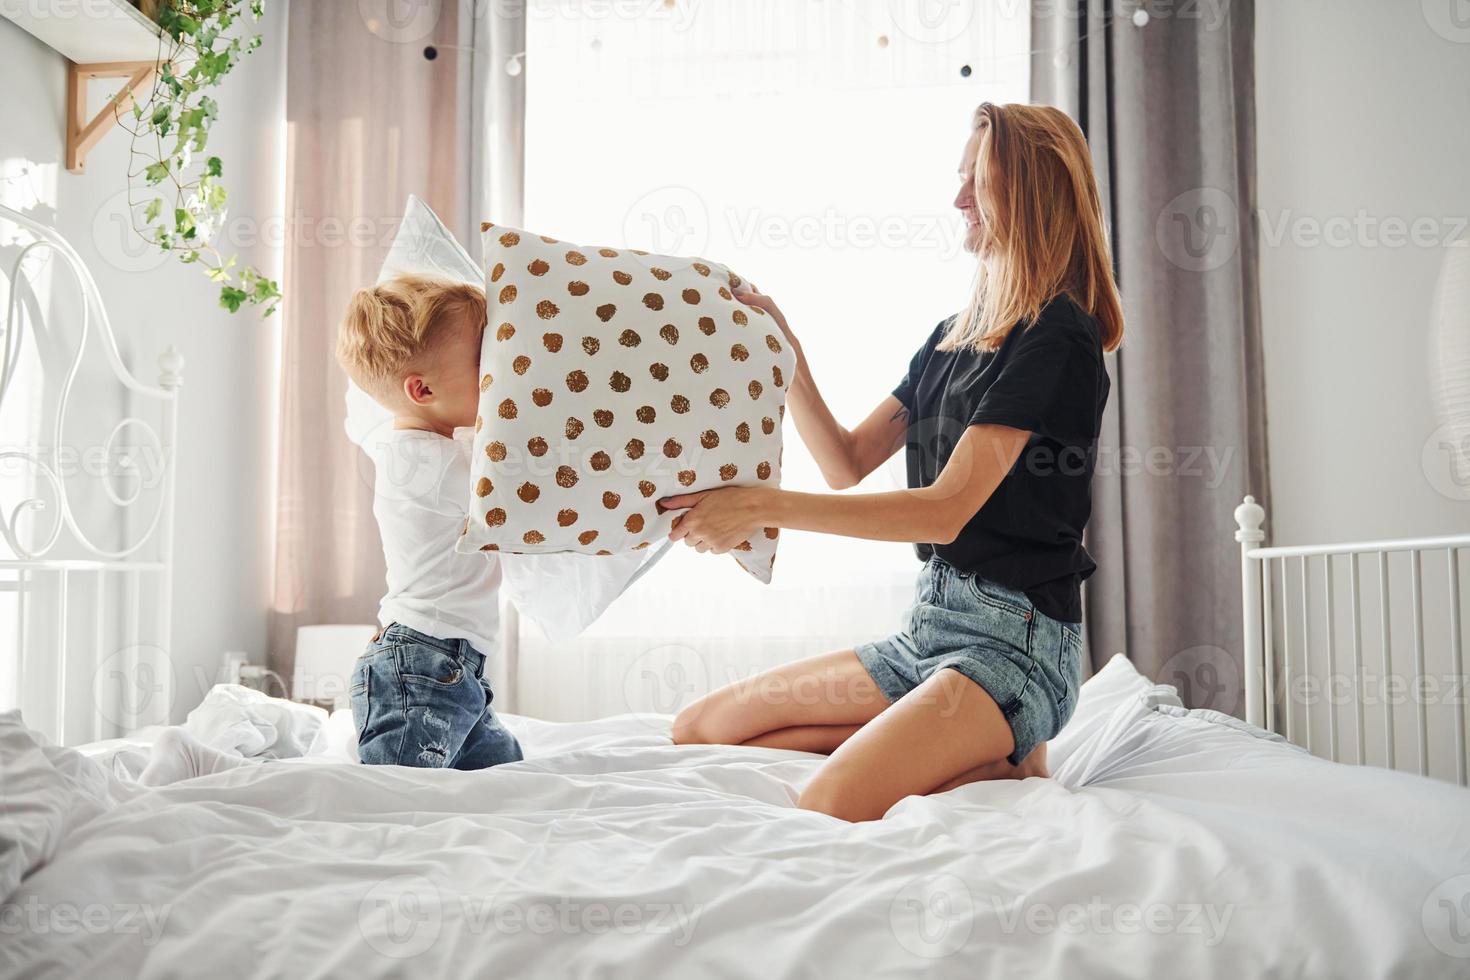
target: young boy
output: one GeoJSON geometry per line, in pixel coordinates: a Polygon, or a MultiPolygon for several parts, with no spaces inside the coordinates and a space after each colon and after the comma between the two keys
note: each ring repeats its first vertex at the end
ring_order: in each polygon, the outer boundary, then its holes
{"type": "Polygon", "coordinates": [[[467,448],[453,437],[454,429],[476,424],[480,344],[487,317],[484,293],[472,285],[407,275],[356,293],[338,333],[337,358],[354,382],[396,416],[391,431],[364,444],[376,466],[374,513],[379,525],[387,568],[387,592],[379,608],[380,630],[356,665],[349,694],[363,763],[477,769],[522,759],[521,747],[491,709],[492,691],[484,677],[486,656],[494,648],[500,568],[492,555],[456,553],[455,544],[465,525],[471,480],[467,448]]]}

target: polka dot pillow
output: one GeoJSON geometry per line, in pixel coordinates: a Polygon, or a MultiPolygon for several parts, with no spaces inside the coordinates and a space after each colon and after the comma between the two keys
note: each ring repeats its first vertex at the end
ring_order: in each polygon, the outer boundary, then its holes
{"type": "MultiPolygon", "coordinates": [[[[606,555],[641,549],[666,538],[676,514],[658,514],[656,501],[675,494],[736,485],[779,486],[785,391],[795,360],[771,318],[732,297],[741,277],[716,263],[608,248],[583,247],[489,223],[483,226],[488,318],[481,358],[481,400],[475,435],[473,495],[461,548],[525,553],[570,552],[606,555]]],[[[769,582],[779,532],[770,527],[737,547],[733,557],[762,582],[769,582]]]]}

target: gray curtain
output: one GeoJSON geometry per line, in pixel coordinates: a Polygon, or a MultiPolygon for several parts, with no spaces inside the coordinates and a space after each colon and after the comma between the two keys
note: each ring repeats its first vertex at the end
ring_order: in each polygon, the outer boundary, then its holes
{"type": "Polygon", "coordinates": [[[1088,546],[1100,566],[1085,590],[1086,633],[1093,669],[1121,650],[1146,674],[1179,687],[1188,704],[1234,713],[1242,712],[1242,629],[1238,546],[1233,542],[1233,509],[1247,492],[1269,506],[1257,261],[1252,0],[1194,5],[1055,0],[1033,6],[1032,99],[1067,110],[1088,136],[1107,209],[1126,322],[1124,345],[1109,361],[1114,388],[1104,421],[1088,546]],[[1142,27],[1132,17],[1137,7],[1154,13],[1142,27]]]}
{"type": "MultiPolygon", "coordinates": [[[[314,623],[373,623],[385,583],[380,541],[372,512],[372,466],[343,433],[345,380],[333,354],[337,323],[353,290],[374,282],[410,192],[420,195],[468,246],[492,187],[486,173],[508,154],[476,150],[497,134],[489,121],[507,116],[522,88],[504,72],[505,54],[523,50],[524,16],[463,0],[368,0],[350,2],[296,2],[289,4],[286,213],[289,219],[284,282],[275,568],[267,660],[288,680],[293,666],[296,628],[314,623]]],[[[505,125],[518,135],[519,118],[505,125]]]]}

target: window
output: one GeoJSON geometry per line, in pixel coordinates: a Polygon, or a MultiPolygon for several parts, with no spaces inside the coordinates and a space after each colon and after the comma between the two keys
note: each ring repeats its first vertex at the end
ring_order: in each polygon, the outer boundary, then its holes
{"type": "MultiPolygon", "coordinates": [[[[981,102],[1026,100],[1030,17],[1025,4],[838,0],[647,0],[592,3],[534,0],[528,9],[525,224],[539,232],[586,243],[619,243],[672,254],[703,255],[728,264],[777,300],[800,338],[825,397],[840,421],[854,425],[894,388],[914,351],[937,322],[964,304],[974,260],[961,250],[963,223],[951,205],[972,111],[981,102]]],[[[655,673],[678,661],[684,689],[716,686],[772,663],[839,648],[894,631],[909,601],[918,566],[910,547],[783,531],[772,587],[750,581],[732,562],[676,548],[573,646],[543,657],[528,639],[521,664],[523,711],[555,718],[651,708],[670,710],[673,703],[628,677],[649,644],[667,644],[655,673]],[[540,674],[585,677],[590,690],[564,703],[543,700],[540,674]],[[595,650],[595,676],[558,660],[595,650]]],[[[784,487],[825,491],[819,473],[788,420],[784,487]]],[[[884,490],[905,485],[901,454],[866,480],[864,490],[884,490]]]]}

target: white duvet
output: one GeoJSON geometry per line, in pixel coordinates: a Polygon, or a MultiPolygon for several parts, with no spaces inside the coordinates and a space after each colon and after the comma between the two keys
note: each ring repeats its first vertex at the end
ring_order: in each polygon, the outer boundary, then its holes
{"type": "MultiPolygon", "coordinates": [[[[1054,779],[976,784],[940,796],[902,800],[880,821],[857,826],[792,808],[819,757],[763,749],[670,746],[665,719],[626,717],[572,726],[511,719],[529,754],[526,762],[481,773],[268,762],[148,791],[119,783],[73,752],[50,752],[77,799],[0,912],[0,975],[35,977],[498,977],[555,976],[798,977],[915,976],[1420,977],[1470,975],[1470,792],[1420,777],[1328,764],[1222,716],[1180,710],[1118,660],[1088,685],[1074,722],[1053,745],[1054,779]]],[[[7,785],[6,814],[36,815],[24,805],[37,780],[7,785]]]]}

